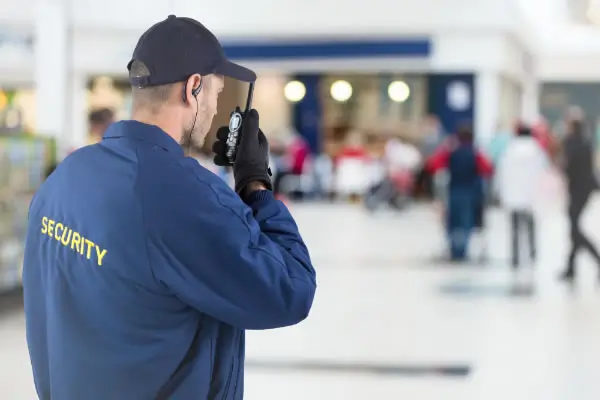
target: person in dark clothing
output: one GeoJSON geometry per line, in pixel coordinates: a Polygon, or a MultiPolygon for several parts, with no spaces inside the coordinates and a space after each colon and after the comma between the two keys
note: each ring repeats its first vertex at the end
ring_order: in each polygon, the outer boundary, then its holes
{"type": "Polygon", "coordinates": [[[90,138],[90,143],[96,143],[102,140],[104,134],[108,128],[115,120],[115,116],[114,111],[108,108],[104,108],[92,111],[91,111],[88,118],[89,122],[90,138]]]}
{"type": "Polygon", "coordinates": [[[447,169],[449,173],[449,182],[446,215],[446,224],[452,261],[462,261],[466,259],[469,240],[472,230],[475,226],[478,208],[482,199],[481,179],[490,175],[492,171],[492,166],[485,156],[474,147],[472,129],[470,124],[463,124],[457,131],[455,140],[442,147],[427,160],[426,166],[429,171],[434,173],[442,169],[447,169]]]}
{"type": "Polygon", "coordinates": [[[44,171],[44,176],[46,180],[53,172],[54,172],[58,165],[57,163],[53,162],[46,167],[44,171]]]}
{"type": "Polygon", "coordinates": [[[580,223],[581,216],[593,191],[598,187],[594,171],[593,152],[593,145],[590,139],[586,134],[582,118],[569,121],[566,137],[563,144],[563,155],[564,169],[569,197],[568,212],[570,227],[571,248],[567,262],[567,267],[560,277],[565,281],[572,282],[575,277],[575,258],[580,249],[587,249],[594,258],[600,267],[600,254],[596,248],[581,230],[580,223]]]}
{"type": "MultiPolygon", "coordinates": [[[[23,268],[23,277],[26,335],[37,395],[40,400],[142,400],[201,399],[242,400],[244,393],[245,331],[277,328],[296,324],[308,317],[316,289],[316,275],[309,252],[287,207],[274,198],[268,164],[268,141],[259,127],[259,112],[250,109],[243,118],[241,138],[233,167],[236,191],[186,153],[203,142],[213,120],[226,76],[245,82],[255,82],[255,72],[227,60],[216,36],[194,19],[171,16],[150,28],[139,40],[128,67],[132,93],[132,119],[111,124],[100,143],[83,147],[66,157],[36,193],[30,205],[23,268]]],[[[213,148],[215,165],[225,165],[228,127],[220,127],[213,148]]]]}

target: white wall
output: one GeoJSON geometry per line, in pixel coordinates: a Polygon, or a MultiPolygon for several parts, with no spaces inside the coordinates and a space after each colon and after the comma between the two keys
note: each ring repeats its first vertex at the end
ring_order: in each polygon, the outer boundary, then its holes
{"type": "Polygon", "coordinates": [[[539,59],[540,77],[545,81],[575,82],[600,81],[600,28],[595,26],[579,26],[572,24],[564,24],[558,26],[555,31],[548,35],[544,44],[539,53],[539,59]]]}
{"type": "Polygon", "coordinates": [[[434,35],[434,51],[430,65],[432,71],[441,72],[487,72],[500,74],[524,85],[537,78],[536,63],[534,55],[515,35],[504,32],[487,32],[472,34],[458,31],[438,33],[434,35]]]}
{"type": "MultiPolygon", "coordinates": [[[[27,42],[33,36],[33,30],[32,26],[22,26],[16,25],[12,22],[8,22],[0,21],[0,61],[0,83],[3,87],[13,85],[18,86],[31,84],[34,59],[33,47],[27,42]]],[[[0,15],[5,11],[1,9],[0,15]]]]}
{"type": "MultiPolygon", "coordinates": [[[[346,0],[341,10],[336,2],[283,0],[279,2],[268,0],[255,0],[249,8],[246,1],[232,0],[218,7],[207,0],[166,0],[149,4],[147,0],[51,0],[56,3],[70,4],[73,29],[73,48],[72,61],[76,70],[82,73],[101,74],[124,74],[126,65],[137,40],[144,29],[171,13],[196,17],[217,33],[224,43],[230,40],[278,40],[300,38],[322,39],[326,37],[364,38],[381,36],[394,37],[411,35],[430,36],[434,39],[433,70],[458,69],[472,69],[479,65],[503,64],[502,69],[515,69],[521,62],[508,53],[521,46],[523,35],[519,12],[514,5],[517,0],[456,0],[451,2],[438,0],[371,0],[367,8],[362,0],[346,0]],[[231,18],[244,9],[244,16],[231,23],[231,18]]],[[[403,59],[357,61],[350,63],[342,61],[309,61],[286,63],[251,63],[251,67],[261,70],[277,69],[287,71],[311,72],[324,70],[341,71],[353,69],[363,71],[414,72],[428,70],[430,66],[422,60],[403,59]]],[[[23,28],[23,23],[29,21],[29,31],[33,30],[33,11],[42,3],[50,0],[0,0],[0,7],[4,6],[0,22],[13,21],[4,28],[12,31],[23,28]]]]}
{"type": "MultiPolygon", "coordinates": [[[[430,60],[403,58],[386,58],[362,60],[307,60],[244,62],[248,67],[267,73],[271,70],[297,72],[320,72],[324,70],[343,72],[407,72],[440,71],[473,71],[477,69],[491,69],[504,71],[518,79],[525,73],[527,64],[523,47],[512,35],[501,31],[481,31],[449,30],[430,33],[433,46],[433,53],[430,60]]],[[[109,31],[79,29],[73,39],[73,62],[76,70],[92,74],[125,74],[126,66],[140,34],[134,32],[117,30],[109,31]]]]}
{"type": "Polygon", "coordinates": [[[4,27],[11,26],[12,27],[31,24],[34,19],[35,2],[38,0],[0,0],[0,26],[4,27]]]}
{"type": "Polygon", "coordinates": [[[548,54],[541,57],[539,64],[540,78],[546,82],[581,82],[600,81],[600,54],[578,55],[573,55],[567,56],[559,54],[548,54]]]}
{"type": "MultiPolygon", "coordinates": [[[[220,35],[237,37],[294,35],[311,36],[322,34],[344,35],[381,34],[394,34],[411,32],[426,33],[433,30],[453,27],[476,28],[482,30],[503,29],[514,24],[514,0],[455,0],[451,1],[431,0],[372,0],[367,4],[360,0],[345,0],[341,8],[339,2],[315,0],[283,0],[279,1],[265,0],[255,0],[249,3],[245,0],[231,0],[215,6],[214,0],[165,0],[153,2],[146,0],[52,0],[69,5],[75,27],[123,29],[140,31],[170,14],[187,15],[198,19],[220,35]],[[242,14],[244,18],[236,18],[242,14]]],[[[31,23],[38,0],[0,0],[0,23],[15,25],[31,23]]]]}
{"type": "Polygon", "coordinates": [[[568,0],[520,0],[519,5],[529,24],[536,33],[538,42],[536,52],[539,76],[544,81],[600,81],[600,30],[597,26],[589,25],[584,25],[570,19],[568,0]]]}
{"type": "Polygon", "coordinates": [[[34,58],[33,54],[22,50],[0,45],[0,68],[0,87],[25,87],[33,85],[33,70],[34,58]],[[5,62],[5,60],[12,60],[9,62],[5,62]]]}
{"type": "Polygon", "coordinates": [[[94,0],[77,0],[73,3],[73,14],[78,25],[105,27],[143,29],[151,22],[160,20],[170,13],[195,17],[219,34],[227,36],[264,35],[268,37],[284,35],[299,35],[308,36],[327,33],[359,35],[365,34],[412,32],[425,32],[450,26],[466,26],[490,29],[507,26],[511,20],[510,1],[482,0],[455,0],[451,1],[429,0],[371,0],[368,4],[361,0],[345,0],[341,8],[339,2],[315,0],[255,0],[249,3],[245,0],[232,0],[215,5],[211,0],[166,0],[149,3],[148,0],[105,0],[101,2],[94,0]]]}

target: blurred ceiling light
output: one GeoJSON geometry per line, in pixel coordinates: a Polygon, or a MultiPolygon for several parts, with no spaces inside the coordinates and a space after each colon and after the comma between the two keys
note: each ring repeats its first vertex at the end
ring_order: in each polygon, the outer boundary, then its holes
{"type": "Polygon", "coordinates": [[[388,95],[391,100],[395,102],[401,103],[406,101],[410,96],[410,87],[403,81],[393,81],[388,87],[388,95]]]}
{"type": "Polygon", "coordinates": [[[306,90],[305,86],[302,82],[298,81],[290,81],[285,85],[284,90],[284,94],[286,99],[291,102],[298,102],[302,100],[306,94],[306,90]]]}
{"type": "Polygon", "coordinates": [[[350,99],[352,95],[353,90],[351,85],[349,82],[342,80],[338,80],[331,85],[330,94],[334,100],[340,102],[344,102],[350,99]]]}

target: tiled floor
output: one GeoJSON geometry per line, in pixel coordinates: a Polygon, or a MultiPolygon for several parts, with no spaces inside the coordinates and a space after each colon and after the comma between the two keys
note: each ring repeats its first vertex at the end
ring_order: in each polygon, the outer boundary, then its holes
{"type": "MultiPolygon", "coordinates": [[[[600,397],[600,285],[596,285],[596,272],[589,256],[580,256],[581,274],[577,291],[571,292],[554,280],[567,251],[566,224],[555,205],[543,208],[539,222],[540,257],[535,274],[522,273],[515,278],[506,265],[506,218],[496,211],[490,215],[488,240],[491,244],[491,261],[488,267],[453,267],[431,261],[442,252],[442,239],[436,219],[430,208],[416,207],[405,213],[380,213],[370,216],[357,206],[295,205],[293,210],[310,248],[318,272],[319,288],[311,317],[301,325],[287,329],[249,333],[247,347],[249,367],[246,382],[246,400],[385,399],[430,400],[596,400],[600,397]],[[471,370],[468,376],[447,377],[433,371],[429,374],[411,374],[411,369],[437,366],[469,366],[471,370]],[[508,292],[512,282],[525,283],[531,278],[536,282],[535,296],[511,296],[508,292]],[[387,373],[378,372],[376,367],[388,368],[387,373]]],[[[10,400],[34,400],[23,330],[23,316],[15,312],[0,317],[0,398],[10,400]]],[[[600,242],[600,202],[595,202],[585,215],[585,227],[600,242]]]]}

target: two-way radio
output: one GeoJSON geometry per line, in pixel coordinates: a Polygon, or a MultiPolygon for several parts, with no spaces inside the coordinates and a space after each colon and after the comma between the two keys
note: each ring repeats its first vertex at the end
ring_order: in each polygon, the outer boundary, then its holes
{"type": "Polygon", "coordinates": [[[239,106],[230,114],[229,131],[226,143],[227,148],[226,155],[228,161],[230,165],[234,164],[236,156],[242,133],[242,129],[243,121],[247,114],[251,109],[255,82],[250,82],[245,109],[243,112],[239,106]]]}

